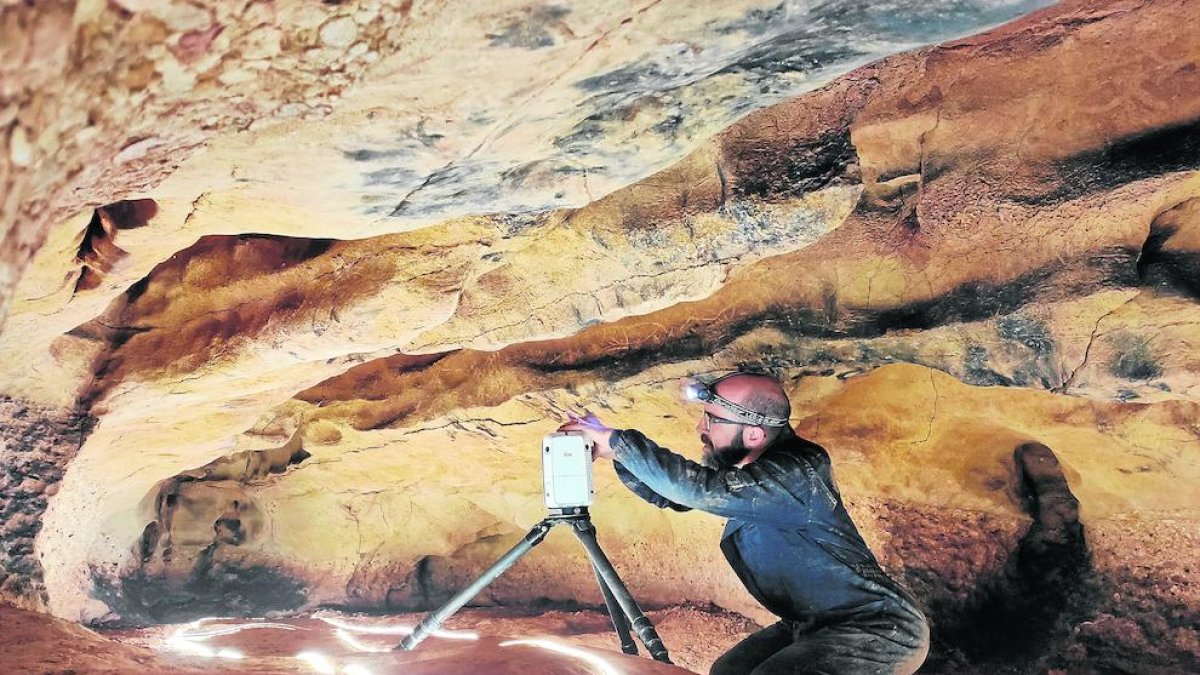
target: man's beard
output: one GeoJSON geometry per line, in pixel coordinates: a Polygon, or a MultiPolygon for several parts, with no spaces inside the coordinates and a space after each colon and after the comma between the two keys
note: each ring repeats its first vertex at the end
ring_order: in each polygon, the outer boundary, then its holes
{"type": "Polygon", "coordinates": [[[720,450],[715,449],[708,435],[702,433],[700,437],[704,447],[703,463],[706,467],[717,470],[725,470],[733,468],[746,457],[749,453],[740,434],[736,436],[729,446],[720,450]]]}

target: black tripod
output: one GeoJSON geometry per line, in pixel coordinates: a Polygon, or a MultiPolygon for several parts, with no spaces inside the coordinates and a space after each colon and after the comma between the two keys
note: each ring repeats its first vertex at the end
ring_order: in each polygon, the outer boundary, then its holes
{"type": "Polygon", "coordinates": [[[487,569],[473,582],[438,609],[430,613],[396,648],[411,651],[430,634],[438,630],[444,622],[542,540],[553,526],[568,523],[586,550],[604,598],[605,604],[620,641],[622,651],[627,654],[638,654],[637,647],[630,634],[631,625],[654,660],[671,663],[666,649],[650,621],[642,612],[599,545],[587,507],[575,507],[564,509],[551,509],[551,515],[534,526],[525,537],[487,569]]]}

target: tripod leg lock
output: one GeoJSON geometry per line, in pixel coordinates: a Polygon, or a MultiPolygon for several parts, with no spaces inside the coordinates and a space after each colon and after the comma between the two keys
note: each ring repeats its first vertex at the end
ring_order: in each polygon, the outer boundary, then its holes
{"type": "Polygon", "coordinates": [[[642,614],[634,619],[632,626],[647,649],[651,653],[652,658],[660,662],[671,663],[667,650],[661,639],[650,620],[642,614]]]}

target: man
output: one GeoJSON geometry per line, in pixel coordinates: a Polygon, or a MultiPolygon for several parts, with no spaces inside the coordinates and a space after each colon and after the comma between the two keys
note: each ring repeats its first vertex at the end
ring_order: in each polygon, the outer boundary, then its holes
{"type": "Polygon", "coordinates": [[[594,444],[594,458],[612,458],[617,475],[631,490],[655,506],[680,510],[697,509],[728,518],[720,546],[750,595],[782,620],[749,636],[717,660],[710,671],[715,675],[914,673],[928,652],[928,623],[909,594],[883,572],[850,519],[832,479],[830,460],[823,448],[796,435],[789,424],[790,403],[780,383],[768,376],[735,372],[709,385],[692,384],[693,397],[705,405],[697,427],[705,451],[702,466],[655,444],[636,430],[613,430],[591,414],[572,418],[559,430],[583,432],[594,444]]]}

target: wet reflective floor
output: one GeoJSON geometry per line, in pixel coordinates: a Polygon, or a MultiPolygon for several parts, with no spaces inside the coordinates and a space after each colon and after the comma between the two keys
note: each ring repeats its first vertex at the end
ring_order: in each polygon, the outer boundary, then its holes
{"type": "MultiPolygon", "coordinates": [[[[639,642],[639,656],[623,655],[606,613],[591,611],[514,612],[500,609],[467,609],[450,618],[445,628],[429,636],[410,652],[394,649],[426,615],[418,614],[378,616],[324,610],[304,615],[271,619],[208,618],[183,624],[103,632],[104,636],[128,646],[148,650],[172,670],[262,673],[319,673],[357,675],[392,673],[425,674],[485,673],[523,675],[558,672],[567,675],[616,675],[641,673],[680,674],[690,670],[653,661],[639,642]]],[[[741,619],[684,608],[649,613],[676,664],[703,673],[716,656],[752,628],[741,619]]]]}

